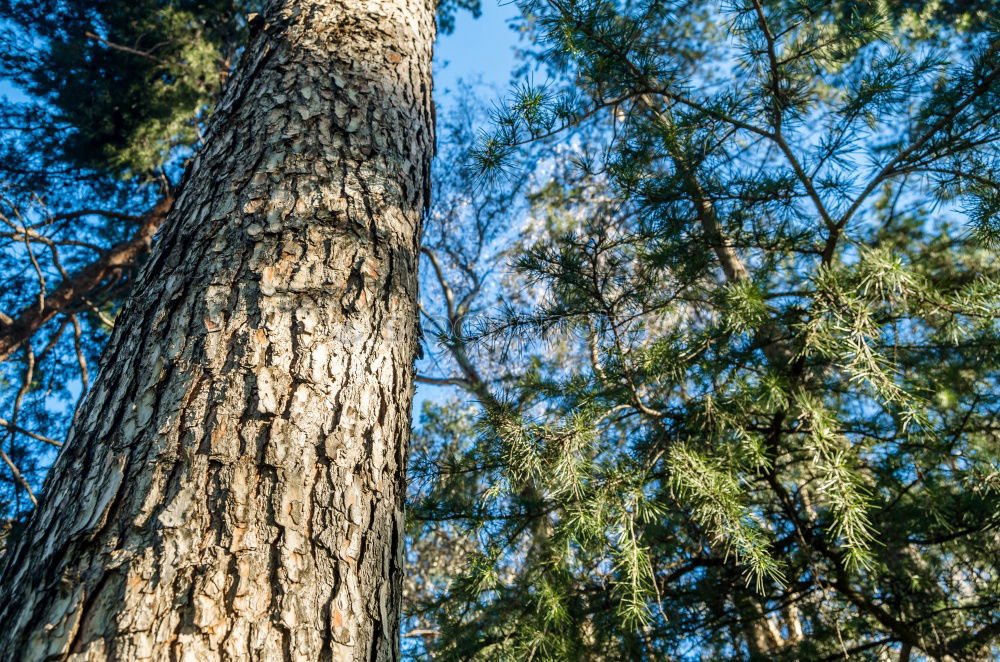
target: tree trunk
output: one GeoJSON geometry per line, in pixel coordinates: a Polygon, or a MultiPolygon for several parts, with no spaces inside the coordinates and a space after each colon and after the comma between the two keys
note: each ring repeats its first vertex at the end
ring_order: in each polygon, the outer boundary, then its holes
{"type": "Polygon", "coordinates": [[[0,660],[390,660],[397,659],[405,456],[409,432],[416,331],[416,269],[433,139],[430,63],[434,24],[430,0],[272,0],[252,24],[252,38],[212,120],[206,143],[192,163],[149,262],[144,266],[102,359],[101,374],[80,408],[65,447],[46,481],[42,503],[4,560],[0,591],[0,660]]]}

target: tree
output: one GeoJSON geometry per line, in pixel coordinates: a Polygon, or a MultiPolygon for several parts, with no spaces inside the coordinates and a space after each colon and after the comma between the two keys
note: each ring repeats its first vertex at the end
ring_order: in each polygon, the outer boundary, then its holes
{"type": "MultiPolygon", "coordinates": [[[[989,2],[870,2],[525,0],[522,33],[532,40],[525,56],[550,78],[547,85],[520,85],[473,154],[484,177],[505,180],[519,155],[544,167],[509,190],[483,192],[457,167],[440,173],[447,200],[429,215],[430,231],[422,246],[424,335],[436,340],[419,381],[463,390],[453,399],[426,403],[415,439],[410,499],[409,655],[439,659],[755,659],[988,660],[997,655],[1000,614],[997,579],[998,440],[997,181],[997,52],[989,2]],[[509,226],[528,184],[529,217],[522,228],[509,226]]],[[[61,176],[40,164],[27,176],[0,162],[17,203],[4,206],[3,248],[17,251],[22,271],[0,298],[5,309],[52,315],[24,333],[0,377],[9,410],[6,485],[17,510],[47,461],[31,444],[46,444],[45,394],[62,380],[53,363],[74,364],[101,343],[145,246],[103,275],[95,291],[73,292],[61,310],[43,303],[71,255],[136,237],[137,221],[175,186],[155,184],[164,171],[171,183],[199,144],[209,100],[229,69],[222,54],[239,52],[245,29],[259,39],[261,24],[226,15],[226,2],[62,0],[37,4],[12,1],[54,49],[42,68],[73,73],[66,95],[56,74],[48,78],[51,108],[62,108],[71,131],[47,121],[39,153],[73,164],[74,183],[33,202],[31,182],[61,176]],[[128,200],[127,215],[82,215],[72,190],[87,190],[86,199],[128,200]],[[49,28],[47,11],[62,9],[71,29],[49,28]],[[187,75],[189,53],[212,75],[187,75]],[[92,90],[93,110],[74,103],[92,90]]],[[[208,500],[193,509],[197,522],[230,522],[219,489],[237,495],[229,457],[204,430],[225,419],[256,430],[261,448],[272,439],[269,411],[220,418],[215,374],[248,376],[226,393],[264,393],[274,355],[257,362],[235,353],[195,391],[164,438],[197,446],[191,461],[169,449],[153,458],[180,467],[163,479],[183,483],[203,469],[208,500]]],[[[206,543],[195,570],[188,554],[173,582],[196,587],[180,599],[179,613],[206,614],[203,573],[223,545],[206,543]]],[[[93,541],[111,540],[131,497],[127,491],[63,548],[75,553],[93,541]]],[[[176,274],[205,272],[160,258],[138,285],[143,315],[176,274]]],[[[216,274],[174,301],[181,311],[219,308],[216,274]]],[[[119,330],[106,364],[126,392],[133,331],[119,330]]],[[[172,551],[186,543],[170,523],[181,487],[149,506],[172,551]]],[[[79,429],[126,430],[137,424],[126,408],[102,421],[93,405],[81,409],[79,429]]],[[[295,522],[274,520],[274,555],[282,564],[296,534],[295,522]]],[[[89,547],[102,568],[138,567],[127,549],[108,553],[89,547]]],[[[213,232],[190,221],[162,237],[176,246],[213,232]]],[[[444,158],[450,166],[463,159],[475,127],[464,127],[444,158]]],[[[280,502],[282,465],[256,474],[280,502]]],[[[207,331],[180,348],[184,360],[214,345],[207,331]]],[[[238,313],[219,327],[238,339],[243,289],[231,295],[238,313]]],[[[8,39],[3,66],[35,66],[8,39]]],[[[353,269],[346,267],[341,291],[371,293],[353,269]]],[[[56,494],[72,472],[62,463],[41,495],[56,494]]],[[[287,388],[316,388],[293,362],[287,388]]],[[[141,379],[131,394],[89,397],[142,404],[141,379]]],[[[33,548],[15,528],[15,552],[30,564],[33,548]]],[[[84,453],[76,431],[65,462],[84,453]]],[[[193,619],[177,626],[180,638],[200,627],[193,619]]],[[[94,587],[69,574],[70,591],[94,587]]],[[[90,262],[74,258],[70,276],[90,262]]],[[[22,119],[8,112],[7,132],[22,119]]]]}
{"type": "Polygon", "coordinates": [[[433,14],[428,3],[387,0],[353,3],[325,0],[272,1],[250,24],[250,40],[180,186],[163,231],[116,324],[99,371],[46,483],[40,505],[3,558],[0,653],[7,659],[44,659],[395,659],[397,644],[404,465],[416,343],[416,268],[433,138],[430,73],[433,14]]]}
{"type": "Polygon", "coordinates": [[[996,33],[976,8],[954,32],[934,9],[912,12],[906,3],[781,2],[685,3],[539,0],[520,3],[538,58],[551,76],[547,85],[522,84],[499,113],[475,155],[485,176],[504,175],[512,156],[537,146],[543,163],[554,139],[576,145],[574,159],[558,155],[550,185],[534,194],[534,213],[542,227],[523,241],[502,294],[508,308],[467,325],[458,338],[481,351],[520,342],[520,370],[492,386],[501,406],[486,408],[477,427],[458,406],[428,407],[421,441],[429,480],[414,516],[418,536],[464,534],[456,550],[467,570],[413,609],[437,659],[809,659],[990,660],[1000,647],[997,558],[1000,498],[997,384],[1000,373],[1000,276],[996,266],[1000,68],[996,33]],[[527,483],[539,498],[522,499],[527,483]]]}
{"type": "MultiPolygon", "coordinates": [[[[11,0],[0,3],[0,76],[15,93],[0,106],[0,266],[6,280],[0,300],[0,446],[7,468],[0,470],[0,535],[26,515],[71,421],[72,414],[133,281],[173,200],[178,179],[201,143],[220,89],[247,40],[247,16],[260,10],[259,0],[188,1],[130,0],[11,0]]],[[[476,0],[438,2],[439,31],[449,33],[460,8],[479,13],[476,0]]]]}
{"type": "Polygon", "coordinates": [[[6,280],[0,298],[0,401],[6,469],[0,482],[0,509],[5,519],[24,517],[52,459],[52,450],[64,438],[81,389],[89,387],[89,371],[109,335],[116,314],[171,205],[176,184],[193,149],[199,144],[223,80],[228,76],[234,56],[246,44],[246,13],[258,9],[258,2],[189,2],[58,0],[0,2],[2,31],[0,74],[15,92],[0,108],[0,265],[6,280]]]}

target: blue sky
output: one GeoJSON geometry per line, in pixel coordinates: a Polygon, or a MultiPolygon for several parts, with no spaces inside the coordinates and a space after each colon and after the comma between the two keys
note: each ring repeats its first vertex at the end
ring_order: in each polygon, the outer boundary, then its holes
{"type": "Polygon", "coordinates": [[[496,0],[483,0],[481,18],[474,19],[469,12],[460,12],[456,18],[456,28],[452,34],[439,36],[435,49],[435,89],[439,100],[461,79],[470,80],[480,76],[483,82],[504,89],[509,81],[511,71],[515,65],[514,49],[516,34],[509,27],[508,22],[519,13],[510,0],[503,0],[502,4],[496,0]]]}

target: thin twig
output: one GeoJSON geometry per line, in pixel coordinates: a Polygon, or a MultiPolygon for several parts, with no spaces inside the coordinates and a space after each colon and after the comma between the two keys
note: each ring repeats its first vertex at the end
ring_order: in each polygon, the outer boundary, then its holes
{"type": "Polygon", "coordinates": [[[61,447],[63,443],[50,438],[30,431],[19,426],[13,424],[5,419],[0,418],[0,426],[4,427],[11,431],[18,433],[31,438],[57,447],[61,447]]]}
{"type": "Polygon", "coordinates": [[[11,471],[15,479],[25,490],[33,505],[37,506],[37,500],[30,486],[17,467],[5,451],[0,447],[0,456],[11,471]]]}

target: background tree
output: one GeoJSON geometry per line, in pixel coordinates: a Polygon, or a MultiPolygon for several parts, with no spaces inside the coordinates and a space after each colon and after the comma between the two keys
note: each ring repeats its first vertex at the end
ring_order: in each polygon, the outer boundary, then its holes
{"type": "Polygon", "coordinates": [[[4,33],[0,71],[10,95],[3,107],[0,176],[0,262],[7,284],[0,296],[0,398],[4,429],[2,445],[8,460],[2,484],[3,509],[13,516],[29,508],[56,446],[61,443],[81,390],[86,390],[117,311],[169,208],[181,171],[200,141],[209,112],[247,33],[246,13],[260,8],[256,2],[14,2],[0,3],[0,20],[4,33]]]}
{"type": "Polygon", "coordinates": [[[550,82],[518,87],[475,154],[482,173],[494,177],[509,170],[511,155],[554,140],[575,143],[577,158],[533,198],[545,232],[515,258],[507,313],[468,325],[461,339],[499,348],[519,338],[523,347],[515,380],[495,385],[499,401],[473,430],[463,410],[430,408],[425,415],[429,467],[441,466],[414,523],[420,536],[451,535],[458,522],[471,545],[456,546],[468,571],[414,609],[426,650],[443,659],[886,659],[988,660],[997,654],[1000,614],[997,596],[997,443],[998,275],[995,270],[998,67],[996,36],[973,7],[957,40],[940,13],[884,4],[748,2],[733,5],[550,0],[519,4],[550,82]],[[521,498],[528,483],[539,497],[530,509],[521,498]]]}

